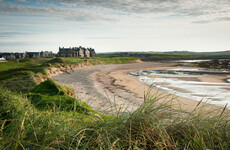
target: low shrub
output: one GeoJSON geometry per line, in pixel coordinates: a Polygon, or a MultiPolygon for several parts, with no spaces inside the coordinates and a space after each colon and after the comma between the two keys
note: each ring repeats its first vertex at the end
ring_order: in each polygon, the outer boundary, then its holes
{"type": "Polygon", "coordinates": [[[57,83],[51,79],[49,79],[45,81],[34,87],[31,91],[33,93],[38,93],[52,96],[59,95],[65,95],[65,89],[57,83]]]}
{"type": "Polygon", "coordinates": [[[31,93],[27,94],[27,96],[31,101],[33,105],[37,108],[41,110],[54,109],[52,108],[58,109],[62,111],[69,111],[74,110],[78,112],[85,113],[91,112],[92,110],[92,108],[84,102],[83,102],[72,97],[68,96],[68,93],[74,93],[74,91],[73,89],[63,85],[61,85],[57,83],[51,79],[49,79],[45,81],[34,87],[31,91],[31,93]]]}
{"type": "Polygon", "coordinates": [[[64,95],[58,95],[54,96],[44,95],[37,93],[32,93],[27,95],[27,96],[31,101],[31,102],[37,109],[44,110],[53,110],[54,108],[58,110],[65,111],[73,111],[74,109],[74,107],[76,107],[75,110],[78,112],[84,113],[88,113],[92,111],[92,108],[86,104],[86,103],[71,97],[64,95]]]}
{"type": "Polygon", "coordinates": [[[0,86],[0,116],[1,120],[10,119],[16,119],[20,118],[21,115],[24,114],[27,108],[32,108],[30,101],[24,97],[23,96],[19,96],[16,94],[6,90],[3,90],[0,86]]]}
{"type": "Polygon", "coordinates": [[[34,75],[35,74],[28,74],[30,75],[25,75],[21,77],[18,76],[17,78],[12,78],[5,80],[0,81],[0,87],[2,87],[7,88],[7,89],[15,92],[24,93],[29,92],[33,87],[37,85],[34,75]]]}

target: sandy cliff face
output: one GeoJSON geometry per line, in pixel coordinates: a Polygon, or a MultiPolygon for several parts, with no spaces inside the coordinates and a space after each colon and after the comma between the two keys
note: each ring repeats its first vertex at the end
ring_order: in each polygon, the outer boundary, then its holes
{"type": "Polygon", "coordinates": [[[139,59],[135,60],[136,63],[142,63],[143,61],[139,59]]]}
{"type": "Polygon", "coordinates": [[[87,61],[83,61],[85,62],[82,62],[78,64],[64,66],[63,64],[63,66],[55,67],[50,67],[47,69],[46,70],[46,74],[47,74],[46,76],[40,73],[35,75],[35,79],[39,85],[42,82],[46,81],[49,78],[53,78],[51,77],[57,76],[64,73],[68,73],[74,71],[76,69],[85,68],[83,67],[88,67],[93,66],[87,61]]]}
{"type": "Polygon", "coordinates": [[[78,64],[64,66],[58,67],[51,67],[46,70],[46,71],[48,78],[50,78],[64,73],[68,73],[73,71],[73,70],[81,68],[93,66],[87,61],[83,61],[85,62],[82,62],[78,64]]]}
{"type": "MultiPolygon", "coordinates": [[[[57,76],[64,73],[68,73],[73,71],[77,69],[88,67],[93,66],[87,61],[83,61],[85,62],[82,62],[78,64],[63,66],[65,65],[58,67],[50,67],[47,69],[46,70],[46,74],[48,75],[45,75],[41,73],[34,75],[34,80],[35,80],[37,84],[41,84],[40,83],[45,81],[49,78],[51,78],[55,76],[57,76]]],[[[75,96],[74,92],[71,92],[67,90],[66,89],[65,93],[70,96],[72,97],[76,97],[75,96]]]]}

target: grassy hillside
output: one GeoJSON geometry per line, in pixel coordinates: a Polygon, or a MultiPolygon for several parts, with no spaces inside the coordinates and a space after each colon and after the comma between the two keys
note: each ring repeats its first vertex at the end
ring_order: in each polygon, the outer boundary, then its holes
{"type": "MultiPolygon", "coordinates": [[[[87,110],[90,108],[89,106],[85,107],[85,105],[79,105],[80,101],[75,100],[71,99],[71,102],[67,97],[63,97],[62,99],[63,107],[60,107],[57,104],[50,108],[46,106],[41,109],[37,109],[37,106],[31,101],[24,96],[4,90],[0,88],[0,102],[1,106],[0,111],[0,124],[1,128],[0,133],[0,149],[42,149],[54,147],[58,149],[59,146],[65,149],[71,141],[73,137],[71,137],[70,133],[72,130],[80,128],[82,124],[89,122],[94,118],[93,113],[90,115],[81,110],[83,109],[87,110]],[[61,146],[63,144],[63,140],[66,140],[65,146],[61,146]],[[68,109],[62,109],[64,107],[69,107],[68,109]],[[77,123],[77,127],[74,126],[75,123],[77,123]],[[70,108],[70,104],[74,106],[70,108]]],[[[52,97],[50,100],[55,101],[52,97]]]]}
{"type": "Polygon", "coordinates": [[[189,113],[182,112],[181,110],[174,110],[167,103],[159,105],[156,104],[156,101],[164,97],[154,96],[147,96],[145,101],[138,110],[128,114],[115,114],[112,116],[99,114],[95,112],[87,113],[78,110],[76,106],[67,110],[55,105],[51,107],[44,107],[44,109],[39,109],[23,96],[0,89],[0,124],[1,128],[0,133],[0,149],[76,149],[191,149],[195,150],[200,149],[221,149],[225,150],[230,148],[230,127],[228,117],[226,112],[206,112],[199,110],[189,113]]]}
{"type": "Polygon", "coordinates": [[[4,62],[0,63],[0,86],[5,87],[13,91],[16,91],[25,93],[32,89],[37,83],[36,82],[36,78],[37,80],[39,73],[46,77],[46,69],[52,66],[57,67],[72,65],[78,64],[85,61],[89,61],[92,65],[103,64],[113,64],[126,63],[130,63],[135,62],[136,58],[129,57],[123,58],[123,57],[108,59],[110,58],[101,58],[98,57],[94,58],[88,58],[90,59],[84,58],[29,58],[23,59],[18,62],[12,62],[14,61],[8,62],[4,62]]]}
{"type": "Polygon", "coordinates": [[[179,109],[175,110],[170,104],[170,102],[166,103],[157,104],[157,101],[168,95],[152,95],[146,94],[145,101],[135,112],[119,112],[116,114],[104,114],[96,112],[88,105],[80,100],[74,98],[74,90],[68,87],[59,84],[51,79],[49,79],[42,83],[38,84],[35,79],[38,74],[46,75],[45,70],[52,66],[58,67],[77,64],[83,61],[88,61],[93,65],[101,64],[124,63],[131,63],[136,61],[137,57],[111,57],[109,58],[100,57],[87,59],[72,58],[26,59],[19,62],[10,62],[9,67],[6,63],[0,64],[3,68],[0,73],[0,149],[51,149],[69,150],[76,149],[195,149],[230,149],[230,135],[229,112],[224,109],[222,111],[212,110],[211,112],[202,110],[202,108],[196,108],[191,112],[184,112],[179,109]],[[12,91],[6,90],[11,89],[12,91]]]}
{"type": "Polygon", "coordinates": [[[48,109],[53,109],[53,107],[56,107],[61,110],[71,111],[72,110],[76,107],[75,109],[80,112],[84,112],[87,113],[92,111],[92,109],[86,103],[76,99],[72,97],[70,97],[70,95],[73,96],[75,95],[74,90],[68,87],[57,83],[51,79],[49,79],[36,86],[27,94],[27,96],[31,101],[32,104],[38,109],[43,109],[41,110],[48,109]]]}

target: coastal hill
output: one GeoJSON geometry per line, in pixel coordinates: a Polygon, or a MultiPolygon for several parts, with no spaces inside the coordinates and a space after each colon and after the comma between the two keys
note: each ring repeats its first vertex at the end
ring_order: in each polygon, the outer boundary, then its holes
{"type": "MultiPolygon", "coordinates": [[[[203,102],[193,102],[193,109],[189,110],[182,109],[173,105],[174,97],[162,93],[158,91],[152,93],[153,87],[148,89],[140,89],[144,92],[138,96],[132,93],[134,90],[141,90],[133,87],[140,85],[134,77],[128,76],[125,72],[132,68],[134,69],[145,69],[153,67],[175,67],[181,64],[169,62],[142,62],[149,60],[166,60],[170,58],[175,58],[179,59],[187,57],[191,58],[198,58],[204,57],[203,54],[192,53],[192,57],[189,56],[189,52],[179,55],[178,52],[159,54],[161,53],[138,53],[117,53],[97,54],[97,57],[89,58],[59,57],[41,58],[27,58],[0,63],[0,124],[1,128],[0,133],[0,149],[229,149],[230,132],[229,117],[229,111],[224,107],[212,107],[213,109],[207,109],[203,102]],[[125,100],[131,104],[136,96],[141,102],[132,111],[129,104],[125,109],[122,104],[116,105],[116,99],[105,99],[107,103],[102,103],[101,108],[95,109],[94,104],[99,102],[85,99],[90,94],[103,91],[102,84],[109,93],[119,93],[118,97],[124,95],[129,94],[125,100]],[[76,79],[80,83],[84,83],[87,85],[85,97],[79,98],[78,93],[82,94],[84,87],[80,85],[75,89],[57,82],[56,78],[64,75],[62,82],[69,85],[74,84],[68,79],[76,79]],[[124,79],[126,84],[130,81],[129,86],[121,85],[124,79]],[[97,91],[90,90],[95,86],[97,91]],[[76,73],[78,78],[75,78],[74,73],[76,73]],[[92,83],[98,83],[96,86],[92,83]],[[119,71],[116,66],[120,67],[119,71]],[[105,105],[107,109],[103,109],[105,105]]],[[[222,56],[217,53],[207,53],[204,58],[213,57],[217,58],[227,57],[227,53],[222,56]]],[[[92,98],[101,97],[97,95],[92,98]]]]}

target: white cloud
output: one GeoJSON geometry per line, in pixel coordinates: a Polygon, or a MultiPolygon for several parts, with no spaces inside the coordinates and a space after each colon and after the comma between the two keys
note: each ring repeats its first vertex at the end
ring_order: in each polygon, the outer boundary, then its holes
{"type": "MultiPolygon", "coordinates": [[[[82,45],[91,46],[101,50],[139,50],[183,50],[218,49],[223,50],[230,47],[229,40],[230,0],[192,0],[188,1],[184,0],[34,0],[34,4],[28,0],[23,3],[18,3],[3,1],[0,6],[0,15],[1,19],[0,28],[1,34],[0,42],[6,42],[5,47],[9,47],[9,42],[15,42],[15,47],[20,41],[26,43],[36,43],[33,49],[46,48],[40,46],[35,42],[52,42],[51,46],[55,49],[59,46],[69,46],[82,45]]],[[[24,48],[21,44],[22,50],[24,48]]]]}
{"type": "Polygon", "coordinates": [[[0,14],[6,14],[4,15],[10,14],[14,14],[21,15],[19,14],[26,15],[36,15],[41,16],[39,15],[47,16],[51,16],[61,18],[67,20],[72,20],[84,22],[90,22],[102,20],[102,21],[111,20],[111,18],[107,15],[103,15],[99,13],[94,13],[91,11],[90,11],[83,9],[70,8],[58,7],[36,7],[30,6],[18,5],[11,3],[4,3],[0,5],[0,14]]]}
{"type": "MultiPolygon", "coordinates": [[[[63,19],[77,21],[88,22],[113,21],[118,20],[120,21],[129,19],[130,20],[134,19],[138,21],[138,18],[143,19],[150,19],[156,17],[165,16],[169,16],[175,14],[185,17],[190,18],[191,22],[198,23],[205,23],[221,21],[229,21],[230,11],[230,1],[226,0],[192,0],[190,1],[180,0],[124,0],[73,0],[41,0],[41,4],[39,7],[20,5],[8,2],[3,2],[0,6],[0,14],[12,14],[41,15],[58,17],[63,19]],[[60,2],[61,5],[57,5],[52,2],[60,2]]],[[[20,1],[26,2],[26,0],[17,0],[20,1]]]]}
{"type": "Polygon", "coordinates": [[[230,16],[230,1],[228,0],[192,0],[188,1],[184,0],[125,0],[127,1],[121,0],[76,0],[50,0],[53,1],[57,1],[63,3],[61,4],[70,5],[81,5],[87,7],[93,7],[104,8],[112,10],[117,12],[128,13],[139,16],[147,16],[152,17],[161,15],[180,14],[183,16],[193,18],[193,21],[199,21],[208,22],[212,20],[213,21],[218,21],[222,20],[217,18],[222,18],[230,16]]]}
{"type": "Polygon", "coordinates": [[[26,2],[28,0],[18,0],[16,1],[22,2],[26,2]]]}

